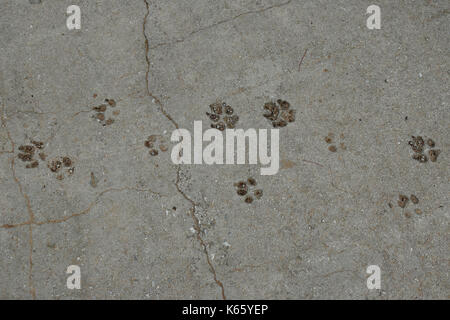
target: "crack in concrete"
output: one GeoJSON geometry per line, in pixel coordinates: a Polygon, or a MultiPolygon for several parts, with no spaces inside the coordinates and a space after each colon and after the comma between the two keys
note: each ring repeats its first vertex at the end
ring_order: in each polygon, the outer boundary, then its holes
{"type": "Polygon", "coordinates": [[[175,40],[171,42],[166,42],[157,44],[149,48],[151,49],[155,49],[159,47],[166,46],[170,46],[177,43],[180,43],[200,32],[210,29],[225,23],[233,21],[243,16],[251,14],[258,14],[275,8],[279,8],[290,4],[293,0],[290,0],[283,3],[270,6],[257,10],[253,10],[241,13],[228,19],[225,19],[204,27],[198,28],[200,29],[195,30],[188,34],[184,37],[180,39],[175,40]]]}
{"type": "Polygon", "coordinates": [[[100,197],[109,192],[129,190],[140,192],[149,192],[163,197],[163,195],[150,189],[142,189],[130,187],[116,188],[109,188],[99,193],[94,201],[84,210],[59,219],[51,219],[44,221],[35,221],[35,216],[31,205],[31,201],[26,192],[24,192],[22,185],[16,174],[14,152],[15,154],[15,144],[7,127],[4,115],[5,111],[4,105],[2,103],[2,112],[0,116],[1,124],[5,130],[9,141],[11,144],[11,150],[7,152],[12,154],[11,160],[11,170],[13,179],[18,186],[19,192],[24,199],[26,203],[27,210],[29,214],[29,220],[18,224],[4,224],[0,226],[0,229],[9,229],[24,226],[29,226],[29,239],[28,239],[30,248],[29,259],[29,290],[33,299],[36,299],[36,291],[33,279],[33,261],[32,257],[33,251],[33,240],[32,231],[33,225],[38,226],[46,224],[58,224],[79,216],[89,213],[100,197]]]}
{"type": "MultiPolygon", "coordinates": [[[[1,154],[6,153],[12,154],[11,161],[11,169],[13,178],[18,187],[20,195],[24,198],[29,215],[29,219],[24,222],[16,224],[4,224],[0,226],[0,229],[9,229],[24,226],[28,226],[29,230],[29,244],[30,248],[29,257],[29,277],[28,279],[29,291],[33,299],[36,299],[36,291],[33,279],[33,233],[33,226],[39,226],[47,224],[57,224],[65,222],[73,218],[89,213],[94,206],[103,195],[109,192],[118,191],[131,190],[139,192],[150,192],[162,196],[161,194],[150,189],[141,189],[129,187],[107,189],[99,193],[87,208],[83,210],[59,219],[51,219],[44,221],[35,221],[35,215],[32,209],[30,197],[24,191],[21,183],[16,174],[14,152],[15,154],[15,144],[7,127],[4,115],[5,111],[4,105],[2,103],[2,114],[0,115],[1,125],[5,128],[8,139],[11,144],[11,150],[7,151],[1,151],[1,154]]],[[[222,299],[226,299],[224,287],[223,283],[218,279],[216,271],[210,259],[206,244],[201,236],[201,230],[199,221],[195,214],[198,204],[189,197],[180,187],[180,167],[178,164],[177,169],[177,178],[175,184],[177,190],[183,197],[186,200],[192,204],[190,211],[196,233],[196,237],[202,247],[206,257],[207,263],[216,283],[221,289],[222,299]]],[[[147,12],[146,12],[143,23],[143,33],[145,40],[145,55],[147,66],[145,79],[147,95],[152,98],[153,102],[157,104],[161,113],[171,122],[176,129],[179,129],[179,125],[165,109],[160,99],[151,93],[149,87],[149,75],[150,71],[149,50],[149,41],[146,32],[146,23],[150,12],[148,0],[144,0],[147,12]]],[[[274,6],[253,12],[249,12],[241,14],[233,18],[234,19],[246,14],[260,12],[290,3],[292,0],[283,4],[274,6]]],[[[36,112],[26,112],[28,113],[39,114],[36,112]]],[[[215,25],[227,22],[223,21],[215,25]]]]}
{"type": "Polygon", "coordinates": [[[153,102],[157,104],[159,108],[161,113],[174,125],[176,129],[180,129],[176,121],[172,118],[170,114],[166,112],[160,99],[155,96],[150,92],[149,85],[150,62],[149,57],[149,42],[148,38],[146,34],[146,23],[150,12],[149,9],[149,4],[147,0],[143,0],[146,6],[146,14],[143,21],[143,29],[142,27],[143,34],[145,41],[145,57],[147,65],[146,73],[145,77],[146,85],[146,89],[148,96],[152,98],[153,102]]]}
{"type": "MultiPolygon", "coordinates": [[[[182,195],[184,199],[191,203],[192,206],[190,210],[191,217],[194,223],[194,228],[196,232],[196,237],[202,247],[205,254],[206,255],[206,259],[215,282],[221,289],[221,294],[223,299],[226,299],[223,283],[217,278],[217,274],[213,265],[210,259],[206,244],[201,236],[201,232],[200,225],[199,221],[195,214],[198,204],[189,197],[187,195],[179,186],[180,178],[180,164],[177,167],[177,178],[175,184],[177,191],[182,195]]],[[[149,57],[149,42],[148,38],[146,34],[146,25],[147,19],[150,13],[149,4],[148,0],[143,0],[145,4],[146,8],[146,13],[144,17],[142,30],[145,41],[145,57],[147,66],[145,79],[146,85],[146,89],[148,96],[152,98],[154,102],[158,105],[160,110],[165,117],[173,124],[176,129],[179,129],[177,122],[173,119],[169,113],[167,113],[160,99],[159,99],[150,92],[149,85],[150,62],[149,57]]]]}
{"type": "Polygon", "coordinates": [[[209,266],[210,270],[217,285],[221,288],[221,292],[223,300],[226,300],[225,292],[223,283],[217,278],[217,274],[213,265],[210,259],[206,244],[201,236],[201,230],[199,221],[195,214],[198,204],[186,195],[186,193],[181,189],[179,185],[180,179],[180,166],[178,166],[177,173],[177,179],[175,183],[177,189],[180,194],[188,201],[192,204],[190,211],[191,216],[194,222],[194,229],[196,232],[196,237],[201,245],[206,256],[207,262],[209,266]]]}
{"type": "Polygon", "coordinates": [[[12,224],[4,224],[0,226],[0,229],[8,229],[15,228],[28,225],[33,225],[38,226],[48,224],[56,224],[60,223],[65,222],[73,218],[84,215],[90,212],[94,206],[103,195],[110,192],[121,192],[126,190],[128,191],[145,192],[149,192],[157,195],[161,197],[167,197],[167,196],[154,191],[150,189],[141,189],[133,187],[123,187],[121,188],[112,188],[106,189],[101,192],[97,195],[95,200],[91,202],[89,206],[85,209],[79,212],[73,213],[69,215],[59,219],[49,219],[44,221],[40,221],[30,220],[20,223],[11,225],[12,224]]]}
{"type": "MultiPolygon", "coordinates": [[[[11,160],[11,170],[13,178],[17,185],[20,193],[24,199],[26,203],[27,210],[29,214],[29,221],[34,223],[34,212],[32,211],[30,199],[27,194],[23,190],[22,184],[16,176],[15,165],[15,160],[14,156],[15,148],[15,144],[12,138],[9,130],[6,124],[6,119],[4,118],[5,108],[3,103],[2,106],[1,122],[6,131],[8,139],[11,144],[11,151],[12,155],[11,160]]],[[[29,229],[29,244],[30,248],[29,257],[29,277],[28,281],[29,289],[31,295],[33,299],[36,299],[36,291],[34,286],[32,273],[33,265],[32,255],[33,251],[33,246],[32,227],[30,222],[29,229]]]]}

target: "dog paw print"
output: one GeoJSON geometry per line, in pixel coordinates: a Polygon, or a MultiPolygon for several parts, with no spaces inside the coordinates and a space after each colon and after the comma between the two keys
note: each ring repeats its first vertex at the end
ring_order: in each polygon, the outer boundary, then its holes
{"type": "Polygon", "coordinates": [[[245,197],[244,201],[249,204],[253,202],[255,198],[256,199],[260,199],[263,195],[263,190],[261,189],[256,189],[256,184],[257,186],[256,180],[253,178],[248,178],[246,182],[242,181],[240,181],[234,184],[237,189],[237,194],[242,197],[245,197]]]}
{"type": "Polygon", "coordinates": [[[206,114],[212,122],[210,127],[217,129],[221,131],[225,130],[225,128],[231,129],[235,128],[236,123],[239,121],[239,117],[234,113],[234,109],[230,106],[225,103],[216,102],[216,103],[210,105],[211,113],[206,111],[206,114]],[[223,114],[223,121],[221,118],[223,114]]]}
{"type": "MultiPolygon", "coordinates": [[[[328,150],[331,152],[336,152],[338,151],[338,147],[336,145],[334,140],[335,138],[334,133],[330,132],[324,139],[324,141],[328,144],[329,144],[328,150]]],[[[340,142],[339,147],[340,149],[344,150],[348,149],[347,148],[344,143],[345,142],[340,142]]],[[[340,134],[340,139],[342,140],[345,138],[343,133],[340,134]]]]}
{"type": "Polygon", "coordinates": [[[36,153],[38,153],[38,156],[40,160],[45,161],[46,157],[46,155],[41,151],[36,151],[38,150],[42,150],[44,147],[44,143],[39,141],[31,140],[31,145],[22,145],[18,147],[18,149],[21,153],[18,153],[18,158],[24,162],[30,162],[24,167],[28,169],[35,168],[39,167],[39,162],[35,157],[36,153]]]}
{"type": "Polygon", "coordinates": [[[110,113],[108,110],[108,107],[112,108],[116,108],[116,103],[114,99],[105,99],[105,103],[98,106],[95,106],[92,108],[96,113],[93,117],[100,123],[104,126],[112,125],[115,121],[114,117],[119,115],[120,114],[120,110],[115,110],[110,113]],[[111,114],[108,117],[107,114],[111,114]]]}
{"type": "Polygon", "coordinates": [[[436,162],[438,157],[440,153],[440,149],[431,149],[435,147],[435,142],[429,138],[425,141],[421,136],[412,136],[412,140],[408,141],[408,143],[411,147],[411,148],[414,153],[412,157],[415,160],[421,162],[419,163],[424,163],[428,161],[429,158],[431,162],[436,162]],[[428,154],[428,158],[427,155],[425,155],[428,154]]]}
{"type": "Polygon", "coordinates": [[[152,156],[157,156],[159,153],[158,149],[163,152],[167,152],[168,148],[166,141],[163,136],[159,135],[150,135],[144,143],[145,147],[149,148],[149,154],[152,156]]]}
{"type": "MultiPolygon", "coordinates": [[[[413,194],[408,198],[406,195],[400,194],[397,203],[399,207],[403,209],[406,208],[407,205],[410,199],[414,205],[417,205],[419,203],[419,199],[413,194]]],[[[421,215],[422,214],[422,210],[418,208],[417,207],[414,211],[417,215],[421,215]]],[[[411,213],[408,211],[404,211],[406,212],[404,214],[406,218],[410,218],[411,217],[411,213]]]]}
{"type": "Polygon", "coordinates": [[[284,100],[278,99],[276,103],[274,102],[268,102],[264,104],[264,110],[268,112],[262,115],[269,120],[272,124],[274,128],[287,126],[287,124],[295,121],[295,110],[290,108],[290,103],[284,100]]]}
{"type": "Polygon", "coordinates": [[[48,167],[50,171],[56,174],[56,179],[59,180],[63,180],[64,178],[64,174],[63,170],[66,170],[67,173],[70,177],[74,172],[75,168],[73,165],[73,161],[67,156],[63,156],[65,157],[58,157],[49,161],[48,163],[48,167]]]}

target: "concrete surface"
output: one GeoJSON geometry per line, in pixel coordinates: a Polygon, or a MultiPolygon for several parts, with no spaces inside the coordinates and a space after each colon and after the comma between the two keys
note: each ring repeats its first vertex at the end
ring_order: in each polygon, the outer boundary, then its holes
{"type": "Polygon", "coordinates": [[[0,299],[294,299],[448,299],[450,295],[449,270],[449,28],[449,1],[406,1],[192,0],[162,1],[82,0],[0,0],[0,96],[2,121],[0,131],[0,299]],[[170,150],[151,157],[144,143],[149,135],[161,135],[167,142],[176,126],[192,130],[194,120],[202,120],[207,127],[209,105],[217,100],[229,103],[240,117],[237,128],[271,128],[271,124],[262,116],[264,103],[277,98],[288,100],[296,111],[296,121],[280,129],[280,171],[274,176],[260,176],[259,165],[174,165],[170,159],[170,150]],[[414,134],[433,139],[441,152],[436,162],[419,163],[413,159],[409,141],[414,134]],[[18,158],[20,145],[29,145],[31,140],[42,141],[47,158],[31,169],[18,158]],[[236,193],[234,183],[252,176],[264,193],[262,198],[248,205],[236,193]],[[93,107],[103,103],[106,98],[115,100],[117,105],[105,113],[116,121],[106,127],[94,119],[93,107]],[[66,8],[73,3],[81,7],[81,30],[66,29],[66,8]],[[366,8],[373,3],[381,7],[381,30],[368,30],[366,8]],[[72,158],[73,174],[62,168],[63,178],[48,169],[48,163],[64,155],[72,158]],[[366,269],[370,264],[381,267],[381,290],[368,290],[366,269]],[[68,290],[66,269],[70,264],[81,267],[81,289],[68,290]],[[399,194],[416,195],[420,203],[400,208],[397,203],[399,194]],[[330,133],[337,152],[330,152],[324,138],[330,133]],[[299,61],[307,50],[299,72],[299,61]]]}

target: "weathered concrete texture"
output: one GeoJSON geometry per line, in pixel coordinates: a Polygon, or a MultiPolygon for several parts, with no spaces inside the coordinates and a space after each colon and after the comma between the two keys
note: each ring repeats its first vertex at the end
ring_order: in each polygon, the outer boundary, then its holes
{"type": "Polygon", "coordinates": [[[382,19],[381,31],[366,28],[366,9],[372,1],[225,0],[153,1],[98,0],[58,1],[0,0],[0,97],[1,101],[0,158],[0,298],[7,299],[191,299],[320,299],[414,299],[449,298],[449,124],[449,1],[378,1],[382,19]],[[296,121],[280,129],[280,171],[274,176],[260,176],[260,165],[173,165],[169,150],[152,157],[144,144],[149,135],[161,135],[170,148],[170,135],[177,126],[193,131],[193,121],[202,120],[205,129],[211,124],[205,113],[214,101],[226,101],[240,118],[236,128],[271,129],[271,123],[263,117],[263,103],[280,98],[289,101],[296,114],[296,121]],[[413,159],[409,141],[414,134],[432,138],[441,152],[436,162],[419,163],[413,159]],[[264,196],[250,204],[236,194],[234,183],[254,177],[264,196]],[[30,144],[30,140],[43,141],[45,147],[34,154],[40,166],[29,169],[18,157],[20,145],[30,144]],[[73,3],[81,7],[82,29],[70,31],[66,28],[66,8],[73,3]],[[104,113],[115,122],[105,126],[96,120],[92,107],[104,103],[104,99],[114,99],[117,105],[104,113]],[[81,266],[82,290],[68,290],[66,284],[68,265],[81,266]],[[368,265],[381,266],[382,290],[368,290],[366,283],[368,265]],[[49,170],[48,163],[66,155],[72,160],[73,174],[63,167],[56,173],[49,170]],[[417,195],[419,203],[400,208],[397,204],[398,194],[417,195]],[[338,152],[330,152],[324,138],[331,133],[338,152]],[[38,152],[46,153],[46,160],[38,159],[38,152]],[[299,70],[299,63],[306,49],[306,54],[299,70]]]}

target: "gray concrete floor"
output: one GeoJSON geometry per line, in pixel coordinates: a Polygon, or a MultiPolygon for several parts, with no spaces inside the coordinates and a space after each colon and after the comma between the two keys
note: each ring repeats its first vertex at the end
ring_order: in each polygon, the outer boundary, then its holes
{"type": "Polygon", "coordinates": [[[449,299],[449,270],[449,9],[449,1],[283,0],[191,0],[187,1],[89,0],[0,0],[0,100],[1,104],[0,157],[0,298],[7,299],[291,299],[449,299]],[[280,130],[280,171],[274,176],[260,176],[259,165],[173,165],[169,150],[152,157],[144,144],[149,135],[161,135],[167,142],[176,126],[192,130],[195,119],[210,124],[205,113],[216,99],[230,104],[239,116],[238,128],[272,128],[263,115],[264,102],[279,98],[289,101],[296,114],[296,120],[280,130]],[[436,162],[415,162],[408,140],[417,135],[433,139],[440,154],[436,162]],[[253,176],[264,196],[248,205],[236,192],[234,182],[253,176]],[[34,155],[39,167],[29,168],[19,157],[21,145],[30,145],[30,139],[44,142],[34,155]],[[73,3],[81,6],[81,30],[66,29],[66,8],[73,3]],[[368,30],[366,8],[372,3],[381,6],[381,30],[368,30]],[[368,290],[366,269],[370,264],[381,267],[381,290],[368,290]],[[81,289],[68,290],[66,269],[70,264],[81,267],[81,289]],[[107,99],[115,99],[116,107],[108,107],[105,120],[114,118],[114,123],[103,126],[92,109],[107,99]],[[53,173],[47,166],[66,155],[72,160],[73,173],[64,167],[53,173]],[[417,196],[419,204],[409,201],[403,209],[396,203],[400,194],[417,196]],[[330,144],[337,147],[336,153],[328,150],[330,144]],[[299,70],[299,63],[306,49],[306,54],[299,70]]]}

